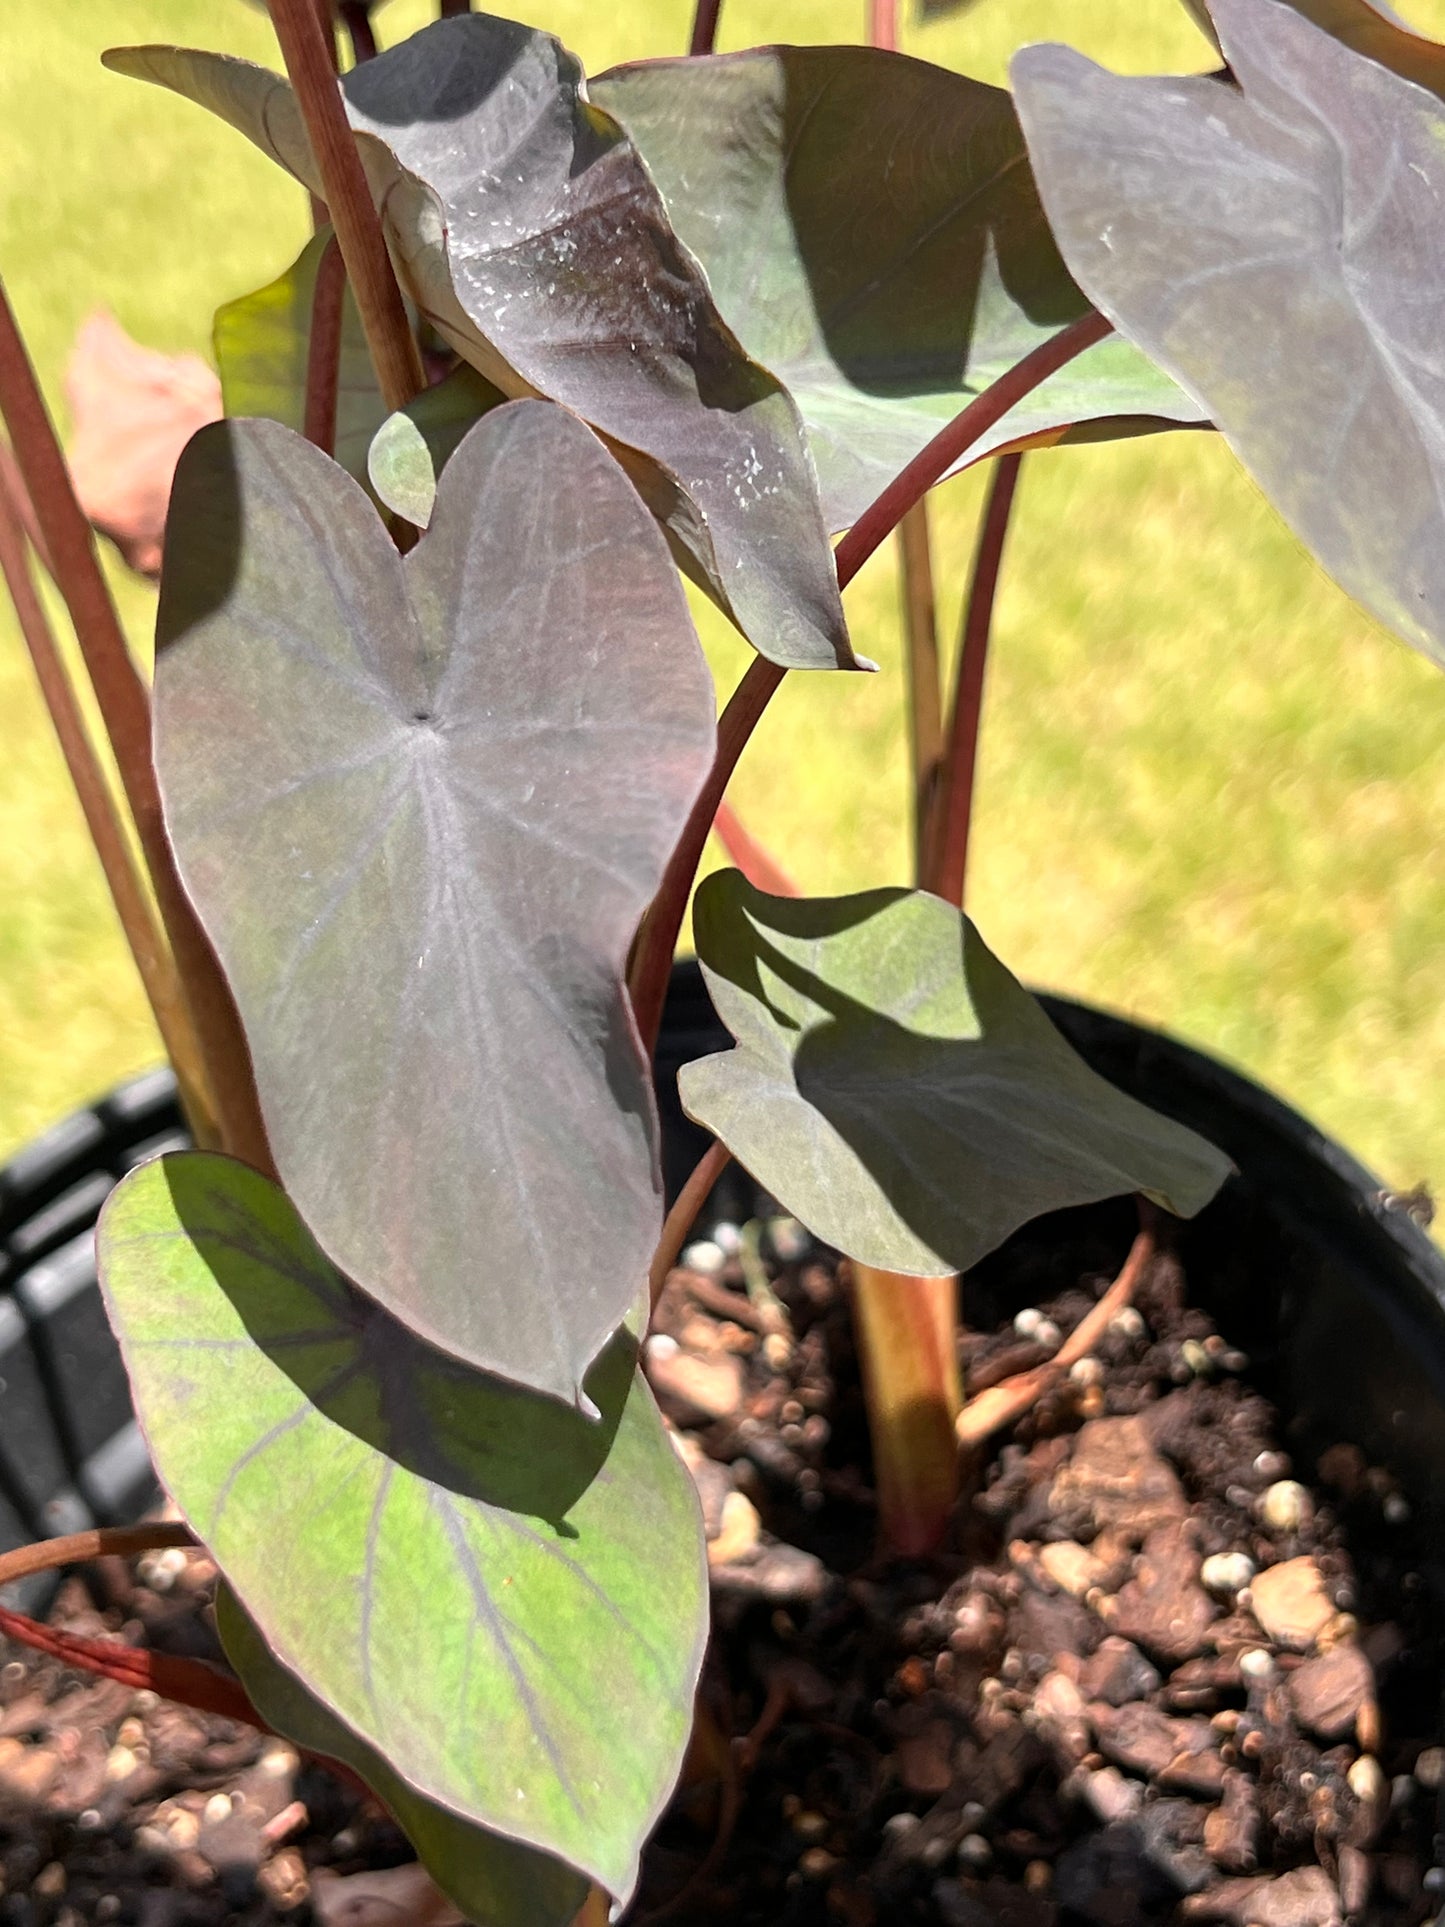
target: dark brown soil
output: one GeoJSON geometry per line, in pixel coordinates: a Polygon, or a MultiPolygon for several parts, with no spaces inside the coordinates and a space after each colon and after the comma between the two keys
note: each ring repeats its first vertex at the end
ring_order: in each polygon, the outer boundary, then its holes
{"type": "MultiPolygon", "coordinates": [[[[775,1300],[746,1292],[751,1246],[708,1275],[675,1274],[649,1347],[649,1369],[665,1406],[707,1455],[692,1453],[714,1543],[718,1630],[706,1680],[708,1704],[740,1763],[735,1818],[706,1784],[679,1800],[655,1840],[638,1914],[665,1905],[720,1825],[731,1832],[706,1881],[682,1889],[669,1914],[679,1922],[1007,1927],[1215,1920],[1246,1927],[1420,1922],[1441,1907],[1433,1881],[1441,1752],[1442,1626],[1404,1496],[1345,1439],[1293,1467],[1283,1418],[1269,1402],[1269,1358],[1246,1356],[1196,1307],[1179,1257],[1162,1254],[1105,1340],[972,1470],[952,1547],[928,1565],[877,1562],[866,1436],[846,1296],[830,1258],[803,1255],[775,1267],[775,1300]]],[[[1121,1265],[1134,1225],[1120,1207],[1062,1215],[1023,1234],[966,1282],[965,1373],[974,1391],[1043,1361],[1096,1301],[1121,1265]]],[[[1225,1296],[1250,1302],[1249,1252],[1225,1296]]]]}
{"type": "MultiPolygon", "coordinates": [[[[1180,1260],[1163,1254],[1094,1354],[971,1469],[952,1545],[930,1563],[880,1562],[851,1327],[837,1265],[784,1222],[693,1248],[662,1302],[647,1365],[697,1481],[711,1538],[717,1631],[703,1686],[709,1721],[645,1862],[643,1888],[628,1920],[737,1927],[1128,1927],[1136,1921],[1224,1922],[1236,1927],[1398,1927],[1440,1910],[1432,1879],[1441,1779],[1442,1624],[1405,1498],[1344,1439],[1306,1457],[1271,1404],[1267,1346],[1248,1357],[1195,1306],[1180,1260]]],[[[95,1920],[165,1927],[335,1918],[328,1876],[405,1863],[407,1844],[386,1819],[280,1743],[15,1650],[0,1676],[0,1927],[72,1927],[95,1920]]],[[[1047,1358],[1117,1272],[1133,1230],[1126,1210],[1107,1207],[1062,1216],[1019,1237],[968,1281],[964,1362],[974,1390],[1047,1358]]],[[[161,1554],[69,1579],[51,1616],[70,1629],[211,1655],[208,1561],[161,1554]]]]}

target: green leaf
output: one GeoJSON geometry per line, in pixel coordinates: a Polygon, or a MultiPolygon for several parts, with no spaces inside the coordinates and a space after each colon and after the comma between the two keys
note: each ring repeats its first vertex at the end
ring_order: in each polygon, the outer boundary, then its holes
{"type": "Polygon", "coordinates": [[[474,1825],[421,1796],[396,1773],[383,1756],[353,1733],[272,1655],[262,1634],[224,1583],[216,1589],[216,1622],[223,1646],[251,1701],[270,1726],[308,1751],[344,1762],[367,1783],[403,1828],[435,1883],[475,1927],[570,1927],[585,1900],[589,1882],[551,1857],[474,1825]]]}
{"type": "Polygon", "coordinates": [[[427,1348],[335,1273],[280,1190],[239,1163],[193,1152],[156,1160],[127,1176],[106,1205],[97,1237],[103,1286],[159,1475],[283,1666],[408,1786],[451,1813],[570,1862],[624,1900],[634,1884],[640,1845],[671,1790],[688,1733],[706,1622],[705,1560],[696,1500],[635,1362],[635,1340],[619,1333],[588,1377],[598,1421],[469,1369],[427,1348]]]}
{"type": "Polygon", "coordinates": [[[474,423],[505,400],[500,390],[465,364],[379,425],[365,459],[370,482],[380,500],[389,508],[422,529],[429,524],[434,505],[437,480],[443,468],[474,423]]]}
{"type": "MultiPolygon", "coordinates": [[[[316,273],[332,231],[320,229],[287,272],[264,288],[221,307],[214,316],[213,339],[226,416],[266,417],[299,432],[304,428],[307,361],[316,273]]],[[[344,294],[338,377],[335,458],[352,476],[364,481],[368,447],[387,413],[378,389],[360,320],[348,286],[344,294]]]]}
{"type": "MultiPolygon", "coordinates": [[[[667,532],[679,560],[709,591],[762,653],[788,667],[855,667],[802,423],[785,388],[744,351],[713,305],[704,276],[670,229],[664,204],[631,143],[611,116],[585,98],[581,65],[555,39],[512,22],[471,14],[438,21],[344,77],[348,111],[406,292],[461,356],[508,394],[541,393],[574,410],[606,437],[667,532]]],[[[245,62],[198,51],[149,46],[107,53],[110,67],[171,88],[220,114],[301,180],[318,185],[288,83],[245,62]]]]}
{"type": "Polygon", "coordinates": [[[1198,397],[1270,500],[1343,588],[1405,640],[1445,664],[1445,394],[1439,376],[1439,316],[1445,309],[1445,121],[1438,99],[1349,48],[1278,0],[1215,0],[1214,17],[1238,88],[1207,78],[1117,78],[1063,47],[1027,48],[1013,63],[1018,100],[1049,214],[1074,273],[1116,325],[1198,397]]]}
{"type": "Polygon", "coordinates": [[[732,870],[705,879],[693,908],[696,949],[715,1005],[739,1047],[683,1066],[678,1083],[685,1109],[816,1235],[856,1260],[877,1268],[926,1275],[965,1270],[1027,1221],[1047,1211],[1138,1190],[1176,1213],[1191,1215],[1212,1197],[1229,1169],[1228,1160],[1197,1136],[1120,1093],[1086,1066],[958,911],[922,891],[881,890],[839,899],[783,899],[763,895],[732,870]]]}
{"type": "MultiPolygon", "coordinates": [[[[830,527],[845,527],[966,403],[1089,306],[1064,266],[1043,214],[1008,93],[913,59],[874,49],[838,46],[765,49],[738,55],[652,62],[617,69],[592,83],[592,98],[615,114],[641,151],[681,241],[699,258],[723,314],[751,353],[783,380],[804,416],[830,527]]],[[[967,453],[967,462],[1036,436],[1123,434],[1201,419],[1197,405],[1128,343],[1115,338],[1090,349],[1029,396],[967,453]]]]}
{"type": "Polygon", "coordinates": [[[713,756],[715,694],[677,577],[655,525],[597,438],[565,410],[534,400],[497,409],[473,429],[446,468],[429,533],[403,559],[362,489],[305,440],[269,421],[219,423],[193,438],[176,473],[158,619],[155,758],[179,868],[238,1000],[277,1168],[313,1233],[343,1271],[419,1334],[472,1363],[567,1399],[632,1302],[661,1228],[661,1193],[652,1084],[623,981],[630,943],[713,756]]]}

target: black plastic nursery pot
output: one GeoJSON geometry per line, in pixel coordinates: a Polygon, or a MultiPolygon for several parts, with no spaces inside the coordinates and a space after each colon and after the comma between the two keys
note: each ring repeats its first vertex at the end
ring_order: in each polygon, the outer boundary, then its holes
{"type": "MultiPolygon", "coordinates": [[[[1201,1053],[1122,1018],[1047,996],[1047,1012],[1088,1062],[1122,1089],[1211,1138],[1238,1167],[1218,1199],[1178,1236],[1183,1270],[1222,1337],[1249,1357],[1249,1375],[1278,1410],[1284,1444],[1305,1479],[1319,1450],[1349,1442],[1371,1466],[1385,1469],[1413,1516],[1414,1570],[1445,1601],[1445,1567],[1438,1558],[1445,1508],[1445,1260],[1423,1230],[1350,1155],[1269,1093],[1201,1053]]],[[[172,1079],[155,1071],[57,1126],[0,1171],[0,1546],[137,1517],[156,1494],[96,1285],[92,1248],[93,1223],[111,1183],[139,1161],[184,1143],[172,1079]]],[[[695,963],[674,970],[656,1062],[666,1188],[674,1196],[708,1141],[680,1112],[675,1081],[681,1063],[729,1045],[695,963]]],[[[699,1234],[779,1214],[745,1171],[731,1166],[699,1219],[699,1234]]],[[[965,1309],[981,1327],[1000,1311],[991,1294],[990,1260],[965,1282],[965,1309]]],[[[16,1603],[36,1611],[49,1591],[45,1579],[26,1582],[16,1603]]],[[[1422,1705],[1411,1732],[1440,1738],[1439,1711],[1422,1705]]],[[[771,1637],[767,1607],[742,1642],[771,1637]]],[[[1429,1822],[1419,1864],[1432,1864],[1429,1822]]],[[[893,1927],[887,1906],[876,1927],[893,1927]]]]}

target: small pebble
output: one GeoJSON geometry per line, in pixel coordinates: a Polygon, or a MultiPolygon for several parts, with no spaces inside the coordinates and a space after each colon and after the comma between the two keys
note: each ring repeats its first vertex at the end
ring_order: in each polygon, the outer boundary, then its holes
{"type": "Polygon", "coordinates": [[[740,1227],[732,1221],[720,1221],[713,1228],[711,1241],[728,1257],[736,1256],[742,1246],[742,1235],[740,1227]]]}
{"type": "Polygon", "coordinates": [[[987,1839],[977,1832],[964,1835],[957,1849],[957,1862],[961,1870],[973,1874],[987,1873],[993,1862],[993,1850],[987,1839]]]}
{"type": "Polygon", "coordinates": [[[834,1856],[822,1847],[811,1847],[801,1857],[799,1863],[800,1870],[807,1879],[819,1880],[827,1876],[836,1864],[834,1856]]]}
{"type": "Polygon", "coordinates": [[[1272,1678],[1275,1671],[1275,1662],[1272,1655],[1265,1649],[1255,1648],[1242,1653],[1239,1660],[1239,1670],[1247,1682],[1262,1683],[1272,1678]]]}
{"type": "Polygon", "coordinates": [[[1079,1385],[1091,1386],[1100,1384],[1104,1376],[1104,1369],[1100,1361],[1092,1355],[1087,1355],[1073,1362],[1069,1374],[1072,1381],[1079,1385]]]}
{"type": "Polygon", "coordinates": [[[1419,1785],[1430,1791],[1437,1791],[1445,1781],[1445,1747],[1436,1746],[1424,1749],[1416,1758],[1412,1776],[1419,1785]]]}
{"type": "Polygon", "coordinates": [[[825,1840],[830,1829],[830,1824],[826,1816],[815,1811],[804,1809],[794,1815],[791,1822],[792,1831],[801,1840],[808,1844],[817,1844],[825,1840]]]}
{"type": "Polygon", "coordinates": [[[676,1339],[667,1333],[655,1333],[647,1339],[645,1348],[646,1356],[653,1362],[675,1358],[681,1349],[676,1339]]]}
{"type": "Polygon", "coordinates": [[[1254,1577],[1257,1569],[1254,1561],[1243,1551],[1228,1552],[1204,1558],[1200,1568],[1200,1580],[1209,1591],[1224,1595],[1234,1595],[1248,1586],[1254,1577]]]}
{"type": "Polygon", "coordinates": [[[1362,1755],[1351,1764],[1346,1775],[1348,1786],[1361,1802],[1369,1806],[1382,1806],[1388,1803],[1389,1785],[1377,1760],[1372,1755],[1362,1755]]]}
{"type": "Polygon", "coordinates": [[[683,1249],[679,1262],[683,1268],[707,1276],[714,1276],[722,1272],[726,1263],[726,1253],[716,1238],[697,1240],[683,1249]]]}
{"type": "MultiPolygon", "coordinates": [[[[1260,1515],[1265,1525],[1278,1532],[1296,1532],[1309,1523],[1313,1510],[1311,1498],[1305,1487],[1297,1481],[1286,1479],[1270,1484],[1260,1500],[1260,1515]]],[[[1273,1455],[1261,1454],[1262,1459],[1273,1455]]]]}
{"type": "Polygon", "coordinates": [[[230,1796],[225,1793],[214,1793],[206,1802],[203,1812],[203,1820],[208,1825],[215,1825],[228,1818],[233,1810],[230,1796]]]}
{"type": "Polygon", "coordinates": [[[1208,1376],[1213,1368],[1213,1360],[1203,1344],[1194,1339],[1187,1339],[1181,1344],[1180,1354],[1184,1363],[1196,1377],[1208,1376]]]}
{"type": "Polygon", "coordinates": [[[1013,1329],[1018,1336],[1025,1338],[1035,1338],[1045,1321],[1042,1312],[1034,1307],[1026,1307],[1018,1312],[1013,1321],[1013,1329]]]}
{"type": "Polygon", "coordinates": [[[1267,1449],[1256,1456],[1252,1469],[1256,1476],[1267,1483],[1286,1479],[1291,1472],[1291,1462],[1287,1455],[1280,1451],[1267,1449]]]}
{"type": "Polygon", "coordinates": [[[1387,1523],[1397,1526],[1407,1523],[1411,1517],[1411,1509],[1408,1501],[1400,1493],[1391,1493],[1385,1498],[1382,1509],[1383,1516],[1387,1523]]]}
{"type": "Polygon", "coordinates": [[[114,1783],[126,1780],[136,1769],[139,1763],[136,1755],[130,1748],[117,1744],[111,1748],[107,1756],[105,1770],[106,1779],[114,1783]]]}
{"type": "Polygon", "coordinates": [[[794,1217],[779,1217],[769,1221],[767,1231],[773,1249],[783,1263],[797,1262],[806,1255],[810,1245],[810,1237],[805,1229],[794,1217]]]}
{"type": "Polygon", "coordinates": [[[882,1829],[885,1836],[895,1842],[900,1841],[913,1833],[920,1825],[919,1816],[912,1812],[904,1810],[894,1814],[885,1821],[882,1829]]]}
{"type": "Polygon", "coordinates": [[[1044,1319],[1038,1326],[1033,1334],[1036,1342],[1041,1346],[1051,1350],[1057,1349],[1062,1341],[1062,1333],[1060,1327],[1052,1320],[1044,1319]]]}
{"type": "Polygon", "coordinates": [[[1028,1863],[1024,1871],[1023,1881],[1026,1891],[1035,1896],[1049,1893],[1053,1883],[1053,1870],[1049,1863],[1039,1858],[1028,1863]]]}
{"type": "Polygon", "coordinates": [[[1110,1321],[1109,1330],[1116,1335],[1126,1339],[1133,1340],[1143,1337],[1146,1331],[1145,1321],[1141,1313],[1133,1306],[1125,1306],[1110,1321]]]}

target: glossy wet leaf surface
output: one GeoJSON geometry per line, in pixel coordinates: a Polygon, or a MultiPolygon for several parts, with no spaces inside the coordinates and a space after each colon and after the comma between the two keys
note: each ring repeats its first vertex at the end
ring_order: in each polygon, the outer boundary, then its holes
{"type": "Polygon", "coordinates": [[[587,1381],[598,1420],[462,1367],[422,1344],[336,1274],[277,1187],[235,1162],[194,1152],[155,1161],[130,1174],[107,1203],[98,1238],[104,1288],[158,1473],[283,1666],[418,1792],[461,1815],[567,1859],[621,1897],[631,1891],[640,1844],[671,1788],[688,1732],[707,1611],[701,1524],[689,1477],[669,1444],[625,1331],[610,1344],[587,1381]]]}
{"type": "Polygon", "coordinates": [[[224,1583],[216,1592],[216,1624],[225,1652],[257,1710],[272,1728],[308,1751],[343,1761],[365,1781],[403,1828],[433,1880],[475,1927],[570,1927],[586,1897],[588,1881],[546,1854],[474,1825],[415,1792],[376,1750],[358,1737],[273,1656],[259,1630],[224,1583]]]}
{"type": "Polygon", "coordinates": [[[192,442],[178,473],[158,622],[157,763],[178,862],[239,1001],[278,1171],[316,1237],[343,1271],[424,1337],[473,1363],[567,1399],[634,1299],[662,1222],[653,1093],[622,980],[628,947],[710,760],[714,738],[713,687],[665,543],[620,470],[581,422],[548,403],[500,408],[473,430],[446,469],[430,531],[403,560],[361,488],[303,439],[268,421],[217,424],[192,442]]]}
{"type": "Polygon", "coordinates": [[[709,1128],[788,1211],[850,1258],[883,1269],[928,1275],[966,1269],[1023,1224],[1044,1212],[1138,1190],[1184,1216],[1206,1204],[1230,1169],[1223,1156],[1191,1132],[1120,1093],[1086,1066],[963,916],[942,900],[920,892],[881,890],[833,900],[766,897],[731,870],[705,879],[694,902],[694,939],[712,999],[738,1047],[682,1067],[678,1086],[687,1112],[709,1128]]]}
{"type": "Polygon", "coordinates": [[[1445,390],[1438,351],[1445,279],[1445,112],[1437,99],[1354,51],[1277,0],[1216,0],[1213,17],[1239,89],[1209,78],[1117,78],[1065,47],[1028,48],[1014,60],[1015,87],[1046,204],[1073,272],[1117,326],[1199,397],[1266,494],[1332,575],[1374,615],[1437,662],[1445,661],[1445,390]]]}
{"type": "MultiPolygon", "coordinates": [[[[226,415],[266,417],[300,432],[304,427],[307,365],[316,277],[321,257],[331,238],[329,228],[314,235],[291,268],[265,287],[222,306],[214,316],[213,339],[226,415]]],[[[365,479],[368,447],[387,413],[378,388],[354,301],[347,286],[343,294],[334,453],[337,461],[358,479],[365,479]]]]}
{"type": "MultiPolygon", "coordinates": [[[[923,62],[870,48],[769,48],[718,58],[648,62],[618,69],[592,82],[591,95],[623,122],[661,189],[675,230],[702,263],[721,311],[751,352],[783,380],[803,413],[831,527],[850,524],[902,466],[973,397],[1089,306],[1066,270],[1043,215],[1009,94],[923,62]]],[[[1029,396],[968,452],[970,461],[1017,441],[1085,424],[1086,435],[1132,432],[1144,417],[1197,422],[1199,408],[1129,343],[1116,339],[1094,346],[1029,396]]]]}
{"type": "MultiPolygon", "coordinates": [[[[798,411],[773,375],[750,359],[719,315],[700,271],[672,233],[661,199],[633,146],[610,116],[582,98],[579,63],[553,38],[505,20],[476,14],[438,21],[345,77],[346,102],[406,289],[421,311],[462,356],[509,393],[542,392],[582,415],[613,442],[683,560],[766,656],[792,667],[853,666],[824,523],[798,411]]],[[[166,85],[222,115],[297,176],[316,185],[296,106],[286,81],[242,60],[175,48],[137,48],[106,56],[119,70],[166,85]]]]}

